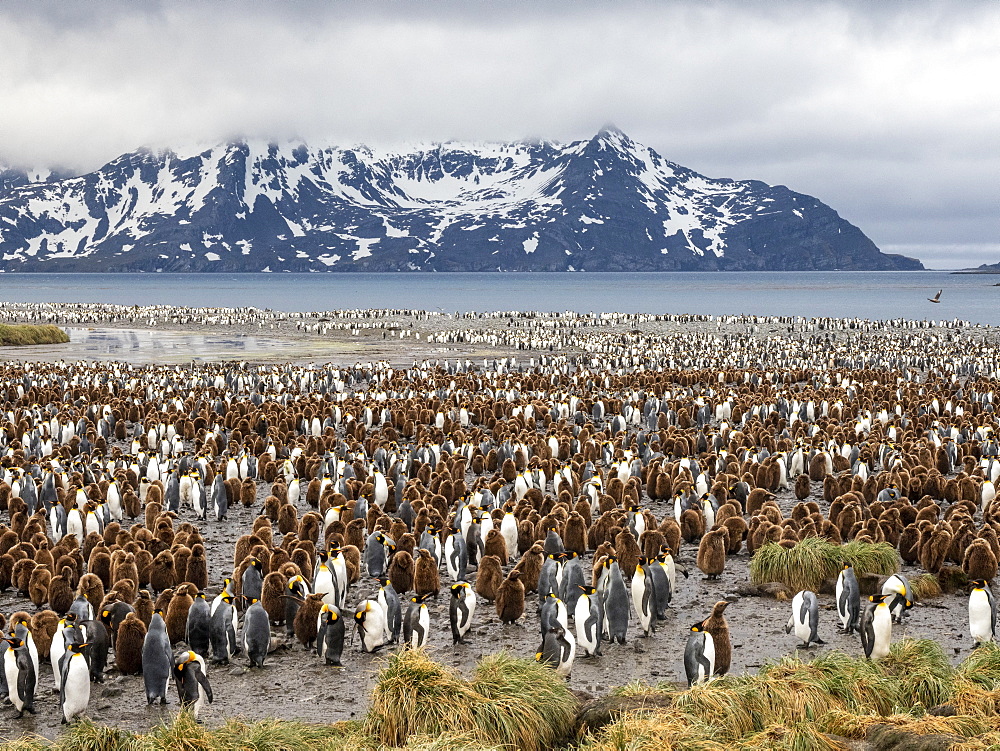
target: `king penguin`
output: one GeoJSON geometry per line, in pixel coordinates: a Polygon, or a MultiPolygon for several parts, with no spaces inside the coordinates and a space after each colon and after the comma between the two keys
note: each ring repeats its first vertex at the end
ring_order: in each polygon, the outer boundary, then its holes
{"type": "Polygon", "coordinates": [[[841,623],[841,632],[848,634],[854,633],[859,629],[860,613],[860,588],[852,566],[845,563],[838,577],[836,585],[836,600],[838,613],[841,623]]]}
{"type": "Polygon", "coordinates": [[[715,664],[715,652],[714,639],[710,633],[702,629],[702,623],[700,622],[691,627],[691,633],[688,638],[685,650],[684,661],[686,675],[689,687],[697,683],[710,680],[714,672],[715,664]]]}
{"type": "Polygon", "coordinates": [[[813,644],[825,644],[823,640],[819,638],[817,633],[819,616],[817,596],[812,591],[804,590],[795,595],[792,602],[792,614],[785,629],[786,633],[791,633],[794,628],[795,635],[803,642],[803,648],[808,648],[813,644]]]}
{"type": "Polygon", "coordinates": [[[203,658],[198,654],[192,651],[186,651],[179,656],[175,664],[173,672],[178,693],[181,707],[190,709],[196,722],[199,714],[205,703],[213,703],[213,693],[206,674],[206,666],[203,658]]]}
{"type": "Polygon", "coordinates": [[[385,632],[386,628],[385,613],[382,607],[374,600],[366,599],[358,604],[354,617],[361,643],[362,652],[371,653],[383,646],[386,642],[385,632]]]}
{"type": "Polygon", "coordinates": [[[342,667],[341,659],[343,650],[345,633],[345,624],[338,609],[334,606],[324,604],[318,617],[317,627],[316,650],[319,657],[324,660],[327,665],[342,667]]]}
{"type": "Polygon", "coordinates": [[[233,597],[229,590],[225,590],[214,599],[210,611],[210,640],[213,664],[228,664],[229,660],[239,651],[237,646],[238,616],[233,604],[233,597]]]}
{"type": "Polygon", "coordinates": [[[968,607],[969,613],[970,633],[977,647],[986,642],[994,642],[997,616],[996,602],[993,594],[986,580],[977,580],[972,582],[973,588],[970,594],[968,607]]]}
{"type": "Polygon", "coordinates": [[[402,629],[405,648],[418,649],[424,646],[427,642],[430,627],[429,612],[425,601],[428,595],[411,597],[403,616],[402,629]]]}
{"type": "Polygon", "coordinates": [[[158,699],[162,705],[167,703],[167,689],[173,665],[170,643],[161,611],[156,611],[153,615],[143,643],[142,654],[142,668],[147,704],[151,705],[158,699]]]}
{"type": "Polygon", "coordinates": [[[892,619],[887,601],[890,595],[881,594],[868,597],[871,604],[866,609],[862,617],[860,635],[866,658],[870,660],[880,659],[888,655],[891,641],[892,619]]]}
{"type": "Polygon", "coordinates": [[[37,674],[26,644],[23,640],[15,636],[3,640],[11,647],[5,651],[3,657],[3,668],[8,689],[8,696],[18,713],[18,718],[23,717],[25,711],[31,714],[35,714],[34,701],[37,678],[37,674]]]}
{"type": "Polygon", "coordinates": [[[63,716],[62,723],[67,724],[85,712],[89,703],[91,689],[90,670],[84,653],[87,643],[70,643],[67,647],[60,670],[62,681],[60,696],[60,703],[63,716]]]}
{"type": "Polygon", "coordinates": [[[906,577],[901,572],[887,578],[881,589],[882,594],[889,595],[888,604],[893,621],[901,624],[904,613],[913,606],[912,589],[906,577]]]}
{"type": "Polygon", "coordinates": [[[270,626],[267,614],[259,600],[252,599],[251,604],[247,609],[244,619],[243,646],[250,661],[250,667],[256,667],[263,668],[270,643],[270,626]]]}
{"type": "Polygon", "coordinates": [[[603,607],[608,630],[607,636],[610,641],[616,641],[620,644],[625,644],[629,620],[629,598],[618,562],[613,560],[606,573],[608,581],[603,607]]]}
{"type": "Polygon", "coordinates": [[[583,651],[584,656],[601,656],[600,646],[603,626],[603,619],[600,607],[600,599],[596,593],[596,588],[587,586],[580,586],[581,594],[577,601],[574,611],[574,618],[577,635],[577,643],[583,651]]]}
{"type": "Polygon", "coordinates": [[[464,636],[470,630],[477,603],[477,598],[473,589],[468,582],[461,581],[454,584],[450,587],[452,596],[449,607],[449,617],[453,639],[453,644],[465,643],[464,636]]]}
{"type": "Polygon", "coordinates": [[[656,614],[655,585],[649,571],[649,563],[645,557],[640,557],[631,582],[631,589],[632,603],[637,613],[640,627],[643,631],[643,637],[649,637],[655,629],[656,614]]]}
{"type": "Polygon", "coordinates": [[[576,645],[573,635],[560,625],[555,625],[548,630],[544,637],[541,649],[536,656],[537,660],[554,668],[557,675],[565,678],[569,676],[574,662],[576,645]]]}

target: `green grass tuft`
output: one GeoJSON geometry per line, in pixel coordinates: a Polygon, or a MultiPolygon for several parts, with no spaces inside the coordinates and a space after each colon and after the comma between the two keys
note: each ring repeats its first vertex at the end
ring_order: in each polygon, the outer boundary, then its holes
{"type": "Polygon", "coordinates": [[[5,324],[0,324],[0,346],[24,346],[45,344],[64,343],[69,342],[69,336],[64,330],[55,325],[5,324]]]}
{"type": "Polygon", "coordinates": [[[889,575],[899,570],[900,560],[896,549],[886,543],[867,543],[854,541],[843,545],[837,545],[824,538],[807,537],[789,550],[776,543],[766,543],[755,552],[749,564],[750,580],[755,586],[777,581],[787,586],[794,592],[805,590],[818,591],[823,581],[837,576],[845,563],[853,565],[857,574],[871,573],[889,575]]]}
{"type": "Polygon", "coordinates": [[[987,642],[982,644],[969,655],[960,665],[957,670],[960,677],[980,687],[990,691],[1000,690],[1000,646],[993,642],[987,642]]]}

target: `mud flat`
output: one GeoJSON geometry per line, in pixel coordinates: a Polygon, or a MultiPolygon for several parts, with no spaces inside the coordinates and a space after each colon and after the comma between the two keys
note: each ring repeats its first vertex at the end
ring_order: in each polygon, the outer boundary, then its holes
{"type": "MultiPolygon", "coordinates": [[[[767,319],[619,321],[573,325],[553,320],[412,318],[414,336],[399,337],[407,329],[405,315],[388,328],[303,332],[291,321],[257,333],[248,325],[221,336],[211,325],[70,327],[71,343],[31,350],[31,373],[12,360],[3,366],[4,412],[16,413],[2,424],[10,449],[5,465],[31,466],[36,460],[15,441],[39,424],[31,400],[47,393],[52,413],[62,422],[82,417],[89,403],[117,410],[126,430],[86,456],[57,441],[52,450],[72,473],[94,457],[121,462],[113,472],[131,482],[127,467],[150,458],[131,453],[134,430],[180,421],[183,451],[204,454],[218,471],[234,453],[261,455],[266,440],[305,452],[312,472],[326,454],[356,459],[370,471],[374,448],[389,448],[404,460],[419,446],[452,440],[472,455],[486,455],[512,440],[530,447],[536,465],[545,467],[549,482],[523,512],[524,518],[562,502],[552,497],[551,474],[568,464],[578,480],[588,460],[610,486],[613,459],[657,442],[628,484],[656,523],[669,526],[675,507],[669,496],[651,495],[644,475],[654,467],[673,474],[672,486],[689,492],[679,463],[693,460],[721,496],[740,479],[769,491],[790,528],[798,500],[792,490],[775,488],[759,467],[801,447],[840,455],[829,471],[808,483],[807,496],[824,518],[831,514],[827,474],[842,483],[834,495],[867,510],[876,530],[848,530],[852,535],[900,532],[871,513],[877,492],[896,482],[907,505],[935,505],[942,524],[955,502],[950,484],[969,478],[977,492],[985,485],[992,439],[981,428],[996,428],[997,338],[995,329],[820,322],[809,324],[767,319]],[[91,379],[96,373],[116,380],[114,395],[97,387],[64,397],[51,379],[91,379]],[[319,436],[303,434],[299,420],[307,407],[332,416],[335,405],[342,416],[319,436]],[[845,444],[858,445],[874,479],[858,485],[840,453],[845,444]],[[951,436],[952,427],[962,439],[954,463],[941,472],[934,436],[951,436]],[[225,387],[235,407],[217,410],[217,377],[236,374],[251,378],[225,387]],[[365,405],[393,410],[390,422],[358,427],[365,405]],[[629,407],[641,411],[653,398],[666,406],[647,417],[612,422],[629,407]],[[183,411],[165,410],[167,385],[190,400],[183,411]],[[441,368],[415,360],[473,361],[472,369],[441,368]],[[216,450],[215,429],[239,438],[226,452],[216,450]],[[264,432],[237,426],[257,413],[268,417],[264,432]],[[899,462],[881,464],[892,427],[899,462]],[[304,378],[335,378],[337,386],[321,394],[304,378]],[[578,414],[558,410],[571,396],[579,399],[578,414]],[[274,383],[280,382],[291,398],[274,402],[274,383]],[[498,368],[496,358],[517,356],[517,367],[498,368]],[[474,416],[462,425],[458,411],[467,404],[474,416]],[[192,415],[208,419],[186,430],[192,415]],[[354,366],[381,360],[397,366],[354,366]],[[584,445],[569,448],[584,428],[584,445]],[[817,414],[801,412],[811,400],[817,414]],[[31,393],[17,396],[26,379],[31,393]],[[548,436],[561,446],[554,456],[548,436]],[[335,362],[330,368],[301,364],[335,362]]],[[[813,657],[835,651],[861,655],[858,637],[839,635],[832,594],[820,592],[822,645],[800,652],[797,638],[784,632],[791,605],[762,594],[749,580],[747,547],[727,557],[721,578],[708,580],[696,566],[698,540],[681,541],[675,553],[690,577],[679,577],[671,608],[650,638],[641,637],[633,610],[626,644],[605,644],[602,658],[577,658],[568,685],[582,699],[600,697],[630,682],[684,684],[683,651],[692,624],[707,617],[715,601],[726,598],[733,651],[731,674],[752,672],[785,656],[813,657]]],[[[249,670],[244,656],[208,670],[216,700],[201,716],[210,728],[233,716],[327,722],[362,718],[384,655],[362,654],[357,637],[349,635],[341,669],[326,666],[276,626],[266,668],[249,670]]],[[[452,646],[448,620],[448,578],[442,566],[442,593],[431,605],[430,657],[468,676],[479,659],[503,649],[530,659],[541,643],[536,594],[528,595],[523,619],[503,626],[491,605],[481,599],[467,645],[452,646]]],[[[249,533],[272,491],[272,480],[259,477],[253,503],[233,505],[225,521],[198,520],[192,508],[182,507],[172,525],[197,524],[208,556],[210,598],[234,569],[233,551],[240,537],[249,533]]],[[[934,640],[955,664],[971,655],[966,588],[917,602],[892,637],[934,640]]],[[[177,705],[146,707],[141,676],[119,676],[112,660],[104,684],[94,684],[88,717],[132,732],[148,730],[175,713],[177,705]]],[[[42,662],[36,715],[5,722],[6,732],[56,737],[62,729],[50,666],[42,662]]],[[[466,488],[508,485],[501,466],[474,468],[471,460],[461,480],[466,488]]],[[[432,503],[432,472],[402,479],[421,501],[432,503]]],[[[37,609],[11,587],[0,595],[0,613],[37,609]]],[[[975,536],[999,522],[975,503],[970,526],[954,523],[975,536]]],[[[364,575],[349,594],[347,612],[376,589],[364,575]]],[[[625,503],[612,499],[605,512],[621,528],[625,503]]],[[[927,571],[918,561],[901,567],[911,579],[927,571]]],[[[349,486],[351,504],[364,492],[366,477],[349,486]]],[[[294,505],[299,518],[313,510],[304,494],[294,505]]],[[[593,544],[583,557],[585,572],[595,563],[593,544]]],[[[40,481],[50,467],[50,457],[39,462],[40,481]]],[[[0,522],[13,526],[9,512],[0,510],[0,522]]],[[[179,459],[160,457],[168,472],[179,459]]],[[[305,485],[313,475],[297,471],[305,485]]]]}

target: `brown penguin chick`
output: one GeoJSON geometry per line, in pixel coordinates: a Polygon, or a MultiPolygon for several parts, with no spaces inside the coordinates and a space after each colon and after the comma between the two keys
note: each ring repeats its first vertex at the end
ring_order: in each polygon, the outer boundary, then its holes
{"type": "Polygon", "coordinates": [[[728,535],[726,528],[716,526],[703,537],[699,545],[697,556],[697,567],[711,580],[718,579],[724,570],[728,535]]]}
{"type": "Polygon", "coordinates": [[[323,593],[315,593],[307,596],[303,603],[296,613],[293,624],[295,636],[307,650],[312,650],[317,634],[317,623],[320,612],[323,606],[323,593]]]}
{"type": "Polygon", "coordinates": [[[78,594],[85,597],[95,611],[99,608],[105,597],[105,590],[100,578],[93,574],[88,573],[83,575],[79,580],[78,589],[78,594]]]}
{"type": "Polygon", "coordinates": [[[490,602],[496,600],[498,591],[504,579],[499,558],[494,555],[486,555],[481,560],[476,574],[475,589],[476,594],[490,602]]]}
{"type": "Polygon", "coordinates": [[[525,588],[520,578],[521,574],[515,567],[501,584],[497,592],[495,602],[497,614],[502,623],[507,624],[513,623],[524,614],[525,588]]]}
{"type": "Polygon", "coordinates": [[[393,587],[399,594],[403,595],[410,591],[413,587],[414,581],[414,561],[412,557],[406,550],[402,551],[397,551],[393,558],[388,570],[387,575],[393,587]]]}
{"type": "Polygon", "coordinates": [[[626,580],[630,580],[634,574],[641,555],[641,551],[635,538],[629,530],[626,528],[620,531],[616,537],[614,542],[614,546],[622,573],[626,580]]]}
{"type": "Polygon", "coordinates": [[[178,582],[188,581],[187,572],[187,567],[191,554],[191,550],[185,546],[179,546],[171,551],[174,558],[174,566],[175,576],[178,582]]]}
{"type": "Polygon", "coordinates": [[[285,589],[289,580],[280,572],[271,572],[264,577],[261,592],[261,603],[269,618],[272,625],[281,626],[285,621],[285,589]]]}
{"type": "Polygon", "coordinates": [[[297,530],[299,525],[296,508],[291,503],[286,503],[279,507],[277,515],[277,524],[279,533],[283,535],[297,530]]]}
{"type": "Polygon", "coordinates": [[[125,579],[131,579],[137,586],[140,578],[135,556],[133,553],[123,553],[123,557],[120,563],[117,564],[114,569],[113,586],[116,587],[119,582],[125,579]]]}
{"type": "Polygon", "coordinates": [[[484,555],[490,555],[494,556],[500,560],[502,566],[507,565],[508,559],[506,542],[502,534],[499,529],[493,528],[488,532],[484,547],[484,555]]]}
{"type": "Polygon", "coordinates": [[[440,589],[440,578],[438,564],[428,550],[420,548],[418,552],[418,557],[415,562],[414,577],[414,591],[418,597],[425,597],[432,594],[436,599],[440,589]]]}
{"type": "Polygon", "coordinates": [[[962,563],[962,568],[970,580],[984,580],[988,582],[995,578],[998,572],[998,563],[997,558],[988,542],[978,537],[967,547],[962,563]]]}
{"type": "Polygon", "coordinates": [[[583,516],[573,510],[569,515],[563,529],[562,536],[565,550],[575,552],[580,556],[586,555],[587,547],[587,535],[588,531],[586,522],[583,516]]]}
{"type": "Polygon", "coordinates": [[[648,528],[640,535],[639,542],[640,548],[644,557],[652,559],[658,555],[662,546],[666,544],[666,540],[663,534],[656,528],[648,528]]]}
{"type": "Polygon", "coordinates": [[[73,578],[71,570],[68,566],[62,568],[61,573],[51,578],[48,589],[48,597],[49,607],[59,615],[65,614],[69,609],[75,597],[75,593],[74,588],[70,585],[73,578]]]}
{"type": "Polygon", "coordinates": [[[135,598],[133,606],[135,609],[136,614],[146,627],[148,628],[150,622],[154,611],[154,604],[152,599],[148,590],[140,590],[135,598]]]}
{"type": "Polygon", "coordinates": [[[681,535],[685,542],[692,543],[698,540],[705,532],[705,518],[700,508],[688,508],[682,514],[680,523],[681,529],[681,535]]]}
{"type": "Polygon", "coordinates": [[[345,544],[354,546],[360,550],[365,547],[366,537],[366,523],[365,519],[353,519],[347,526],[345,537],[345,544]]]}
{"type": "Polygon", "coordinates": [[[938,522],[925,545],[921,545],[920,556],[920,563],[928,573],[936,574],[944,564],[948,550],[951,546],[952,534],[946,522],[938,522]]]}
{"type": "Polygon", "coordinates": [[[187,570],[185,581],[193,584],[197,591],[202,591],[208,587],[209,580],[204,546],[199,543],[193,546],[191,550],[191,554],[187,562],[187,570]]]}
{"type": "Polygon", "coordinates": [[[670,549],[675,557],[679,554],[681,538],[681,528],[679,523],[672,516],[664,519],[658,528],[665,538],[665,543],[670,549]]]}
{"type": "Polygon", "coordinates": [[[919,546],[920,530],[917,523],[906,525],[899,537],[898,544],[901,559],[905,562],[911,564],[917,562],[919,555],[919,546]]]}
{"type": "Polygon", "coordinates": [[[190,587],[187,583],[179,585],[167,608],[165,618],[168,636],[172,645],[184,640],[185,636],[188,612],[193,602],[193,598],[190,592],[190,587]]]}
{"type": "Polygon", "coordinates": [[[731,644],[728,624],[723,614],[729,603],[723,600],[716,603],[713,607],[711,614],[708,618],[692,627],[692,631],[704,631],[709,633],[713,638],[715,649],[715,675],[722,676],[728,672],[731,662],[731,644]]]}
{"type": "Polygon", "coordinates": [[[245,507],[249,507],[255,504],[256,498],[256,484],[253,479],[247,478],[239,485],[239,499],[241,504],[245,507]]]}
{"type": "Polygon", "coordinates": [[[9,553],[3,553],[0,557],[0,592],[5,591],[12,586],[12,573],[15,562],[13,556],[9,553]]]}
{"type": "Polygon", "coordinates": [[[154,612],[161,611],[165,615],[170,602],[174,595],[174,591],[172,588],[163,591],[159,594],[154,602],[154,612]]]}
{"type": "Polygon", "coordinates": [[[53,610],[42,610],[32,615],[30,629],[40,658],[45,659],[49,658],[52,640],[58,627],[59,617],[53,610]]]}
{"type": "Polygon", "coordinates": [[[154,592],[161,592],[175,586],[177,582],[174,566],[173,556],[168,550],[164,550],[155,557],[149,572],[149,585],[154,592]]]}
{"type": "Polygon", "coordinates": [[[122,497],[122,504],[125,515],[132,519],[136,519],[140,514],[142,510],[142,504],[138,495],[129,488],[122,497]]]}
{"type": "Polygon", "coordinates": [[[119,625],[115,645],[115,664],[121,674],[125,675],[136,674],[142,672],[142,650],[147,628],[136,612],[130,612],[119,625]]]}
{"type": "Polygon", "coordinates": [[[742,543],[746,538],[748,531],[748,526],[745,520],[740,516],[726,518],[722,525],[726,528],[728,534],[727,555],[734,555],[739,553],[742,547],[742,543]]]}
{"type": "Polygon", "coordinates": [[[516,565],[514,569],[520,572],[520,580],[523,587],[531,591],[536,591],[538,587],[538,582],[541,570],[545,560],[542,543],[534,543],[522,556],[516,565]]]}
{"type": "Polygon", "coordinates": [[[12,577],[14,586],[17,592],[20,597],[27,597],[28,593],[30,580],[33,572],[37,566],[33,559],[26,558],[22,558],[15,563],[12,577]]]}
{"type": "Polygon", "coordinates": [[[49,569],[42,566],[37,566],[32,572],[29,578],[28,587],[29,598],[36,608],[41,608],[44,604],[48,602],[48,591],[50,582],[52,577],[49,569]]]}
{"type": "Polygon", "coordinates": [[[106,589],[110,589],[113,583],[111,577],[111,557],[106,549],[97,549],[91,553],[88,565],[88,572],[96,575],[100,578],[106,589]]]}
{"type": "Polygon", "coordinates": [[[795,497],[800,501],[809,497],[810,493],[810,482],[809,475],[803,473],[796,477],[794,489],[795,497]]]}
{"type": "Polygon", "coordinates": [[[360,580],[361,568],[361,556],[360,549],[353,545],[348,544],[341,547],[347,569],[349,583],[355,583],[360,580]]]}

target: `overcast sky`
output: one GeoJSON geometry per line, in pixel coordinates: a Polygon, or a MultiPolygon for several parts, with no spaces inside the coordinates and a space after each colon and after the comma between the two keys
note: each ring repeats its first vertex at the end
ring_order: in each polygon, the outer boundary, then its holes
{"type": "Polygon", "coordinates": [[[586,138],[609,121],[669,159],[710,176],[759,179],[817,196],[861,228],[885,251],[917,256],[929,267],[952,268],[1000,260],[1000,2],[601,2],[206,2],[8,2],[0,4],[0,160],[25,166],[60,164],[88,170],[138,146],[216,141],[236,135],[352,144],[461,139],[586,138]]]}

